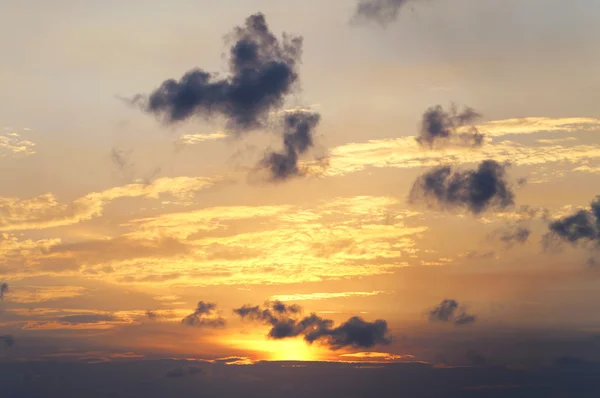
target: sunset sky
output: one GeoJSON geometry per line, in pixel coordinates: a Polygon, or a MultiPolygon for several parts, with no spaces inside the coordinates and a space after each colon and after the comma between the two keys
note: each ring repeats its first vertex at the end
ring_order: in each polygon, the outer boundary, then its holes
{"type": "Polygon", "coordinates": [[[439,365],[471,365],[479,360],[502,365],[545,364],[564,356],[600,361],[600,206],[591,205],[600,191],[600,53],[598,49],[600,2],[593,0],[383,0],[75,1],[0,0],[0,47],[2,51],[0,110],[0,281],[3,285],[0,306],[0,361],[58,360],[90,362],[171,358],[252,363],[261,360],[420,362],[439,365]]]}

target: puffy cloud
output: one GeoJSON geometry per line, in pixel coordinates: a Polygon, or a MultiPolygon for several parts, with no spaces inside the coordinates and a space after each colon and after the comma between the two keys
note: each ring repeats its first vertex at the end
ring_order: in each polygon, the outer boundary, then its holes
{"type": "Polygon", "coordinates": [[[456,325],[468,325],[476,322],[477,318],[475,315],[467,314],[465,310],[456,300],[450,299],[444,299],[438,306],[429,311],[429,318],[430,322],[452,323],[456,325]]]}
{"type": "Polygon", "coordinates": [[[210,117],[218,115],[227,117],[228,127],[240,131],[255,129],[263,126],[269,112],[282,106],[285,96],[290,93],[298,79],[296,68],[302,49],[302,38],[284,35],[281,41],[270,31],[263,14],[258,13],[247,17],[244,26],[235,28],[229,37],[234,42],[229,51],[229,63],[230,75],[226,78],[218,78],[214,75],[201,69],[189,70],[179,81],[172,79],[166,80],[149,97],[144,105],[146,111],[165,116],[166,122],[175,122],[184,120],[194,116],[210,117]]]}
{"type": "Polygon", "coordinates": [[[543,244],[548,249],[552,248],[556,243],[567,242],[575,245],[582,242],[587,243],[593,243],[595,248],[600,248],[600,196],[597,196],[590,205],[589,209],[582,209],[558,219],[551,221],[548,226],[549,231],[543,238],[543,244]]]}
{"type": "Polygon", "coordinates": [[[283,136],[284,148],[282,152],[269,152],[262,161],[261,165],[269,171],[270,179],[274,181],[283,181],[295,176],[299,176],[305,173],[299,167],[299,157],[310,149],[314,144],[314,131],[320,120],[320,115],[312,112],[298,111],[284,114],[283,129],[283,136]]]}
{"type": "Polygon", "coordinates": [[[203,301],[199,301],[196,308],[193,313],[183,318],[181,322],[186,326],[207,327],[211,327],[215,328],[220,327],[224,327],[226,323],[225,319],[221,317],[217,311],[215,303],[208,303],[203,301]]]}
{"type": "Polygon", "coordinates": [[[466,106],[461,112],[454,104],[449,111],[444,111],[442,107],[438,105],[428,109],[423,115],[421,125],[420,133],[416,140],[422,146],[432,148],[453,145],[472,147],[482,146],[484,137],[473,123],[476,120],[482,116],[471,108],[466,106]],[[464,126],[471,126],[465,131],[464,126]]]}
{"type": "Polygon", "coordinates": [[[415,182],[410,193],[410,201],[414,203],[421,201],[438,204],[443,208],[465,208],[474,214],[479,214],[491,207],[504,208],[514,204],[514,195],[505,179],[505,167],[493,160],[486,160],[479,164],[476,170],[455,170],[450,166],[443,166],[437,167],[421,176],[415,182]]]}
{"type": "Polygon", "coordinates": [[[368,322],[359,317],[353,317],[335,328],[333,320],[322,318],[314,313],[300,318],[301,308],[296,305],[287,306],[280,302],[268,303],[267,308],[246,305],[233,311],[243,319],[247,318],[251,320],[260,321],[271,326],[267,336],[272,339],[281,339],[302,336],[307,343],[311,344],[317,341],[334,350],[346,347],[363,348],[369,348],[379,344],[389,344],[391,340],[388,334],[387,321],[378,319],[374,322],[368,322]]]}

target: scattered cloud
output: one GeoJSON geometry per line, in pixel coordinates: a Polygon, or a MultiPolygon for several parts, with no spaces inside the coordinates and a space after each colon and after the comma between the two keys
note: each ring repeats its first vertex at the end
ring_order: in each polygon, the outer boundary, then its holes
{"type": "Polygon", "coordinates": [[[471,324],[476,322],[477,317],[474,315],[467,314],[465,308],[460,305],[456,300],[450,299],[444,299],[438,306],[429,311],[429,318],[430,322],[452,323],[458,326],[471,324]]]}
{"type": "Polygon", "coordinates": [[[335,328],[332,320],[322,318],[314,313],[304,317],[298,316],[302,311],[301,307],[294,305],[289,306],[277,301],[268,304],[266,308],[246,305],[233,311],[243,319],[248,319],[261,322],[271,326],[267,336],[272,339],[282,339],[302,336],[307,343],[319,342],[332,350],[340,349],[345,347],[364,348],[369,348],[380,344],[385,345],[391,342],[388,332],[387,321],[378,319],[374,322],[368,322],[359,317],[353,317],[335,328]]]}
{"type": "MultiPolygon", "coordinates": [[[[1,149],[14,155],[18,155],[29,156],[35,154],[35,148],[36,144],[28,140],[25,140],[21,138],[20,134],[10,129],[5,128],[3,133],[0,133],[0,149],[1,149]]],[[[5,155],[0,152],[0,156],[7,156],[5,155]]]]}
{"type": "Polygon", "coordinates": [[[420,133],[416,140],[421,146],[431,148],[429,149],[451,146],[449,145],[472,147],[478,147],[482,145],[484,140],[484,136],[473,123],[482,116],[473,109],[467,106],[460,112],[454,103],[448,111],[444,111],[442,107],[438,105],[430,108],[423,114],[421,125],[420,133]]]}
{"type": "Polygon", "coordinates": [[[11,302],[26,304],[37,303],[41,303],[61,299],[77,297],[83,295],[86,290],[84,287],[78,286],[66,286],[19,286],[15,288],[10,297],[11,302]]]}
{"type": "Polygon", "coordinates": [[[183,318],[181,322],[186,326],[205,327],[211,327],[215,328],[220,327],[224,327],[226,323],[226,320],[220,316],[216,308],[216,304],[212,303],[207,303],[203,301],[199,301],[196,308],[193,313],[183,318]]]}
{"type": "Polygon", "coordinates": [[[514,204],[514,195],[505,178],[505,166],[491,160],[487,160],[478,165],[477,170],[456,170],[449,166],[443,166],[437,167],[421,176],[416,180],[410,192],[409,199],[411,203],[425,202],[430,205],[438,205],[442,208],[452,209],[457,208],[465,208],[473,214],[479,214],[491,207],[503,209],[514,204]]]}
{"type": "Polygon", "coordinates": [[[218,115],[227,117],[227,127],[236,131],[245,131],[263,127],[270,111],[280,108],[283,104],[285,96],[291,92],[298,79],[296,68],[302,51],[302,38],[284,34],[281,41],[270,32],[263,14],[258,13],[247,17],[244,26],[235,28],[228,38],[234,42],[229,52],[229,61],[230,77],[220,78],[201,69],[190,70],[178,81],[171,79],[164,81],[159,88],[154,91],[143,105],[147,112],[164,116],[166,121],[171,123],[185,120],[193,116],[212,117],[218,115]]]}
{"type": "Polygon", "coordinates": [[[320,115],[316,113],[303,112],[293,112],[284,114],[283,127],[283,138],[284,148],[282,152],[271,152],[266,155],[261,162],[261,166],[267,169],[270,175],[271,181],[283,181],[296,176],[300,176],[305,173],[299,169],[299,157],[310,149],[314,144],[314,130],[320,122],[320,115]]]}

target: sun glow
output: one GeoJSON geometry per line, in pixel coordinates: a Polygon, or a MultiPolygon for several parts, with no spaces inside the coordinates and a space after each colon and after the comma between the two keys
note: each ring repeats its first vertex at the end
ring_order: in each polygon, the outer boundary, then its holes
{"type": "Polygon", "coordinates": [[[296,361],[312,361],[324,359],[325,353],[323,348],[316,345],[308,345],[302,338],[279,340],[275,340],[267,339],[264,335],[236,336],[230,339],[227,339],[224,343],[232,347],[249,351],[255,353],[257,360],[296,361]]]}

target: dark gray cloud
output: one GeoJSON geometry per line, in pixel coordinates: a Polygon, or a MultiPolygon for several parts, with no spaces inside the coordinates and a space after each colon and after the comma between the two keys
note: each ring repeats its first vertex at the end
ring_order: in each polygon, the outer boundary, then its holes
{"type": "Polygon", "coordinates": [[[467,314],[465,309],[456,300],[450,299],[445,299],[437,306],[429,311],[429,318],[430,322],[452,323],[459,326],[464,325],[472,324],[477,321],[477,317],[474,315],[467,314]]]}
{"type": "Polygon", "coordinates": [[[427,109],[423,115],[419,135],[416,139],[419,144],[430,148],[451,145],[455,145],[476,147],[483,145],[484,135],[480,133],[473,123],[482,116],[473,109],[467,106],[461,111],[453,104],[450,110],[446,111],[439,105],[427,109]],[[459,129],[470,125],[468,131],[459,131],[459,129]]]}
{"type": "MultiPolygon", "coordinates": [[[[284,102],[284,97],[292,91],[298,79],[297,68],[300,59],[302,47],[302,38],[284,34],[281,40],[271,33],[263,14],[259,13],[247,17],[244,26],[236,27],[229,37],[234,41],[229,51],[229,77],[222,78],[201,69],[189,70],[179,81],[172,79],[166,80],[149,97],[143,104],[147,112],[164,116],[165,120],[170,123],[186,120],[193,116],[201,116],[207,118],[215,116],[223,116],[227,118],[228,127],[236,131],[247,131],[264,126],[270,112],[282,106],[284,102]]],[[[139,103],[141,96],[133,100],[139,103]]]]}
{"type": "Polygon", "coordinates": [[[74,324],[78,324],[95,323],[116,321],[118,319],[111,315],[107,314],[91,314],[87,315],[72,315],[60,317],[56,320],[61,323],[74,324]]]}
{"type": "Polygon", "coordinates": [[[473,214],[479,214],[491,207],[504,208],[514,204],[514,195],[506,179],[505,166],[493,160],[485,160],[479,164],[476,170],[456,170],[451,166],[442,166],[434,168],[418,178],[413,185],[408,200],[413,203],[421,201],[433,203],[445,208],[465,208],[473,214]]]}
{"type": "Polygon", "coordinates": [[[187,374],[181,366],[174,369],[170,370],[165,373],[165,377],[170,378],[181,378],[185,376],[187,374]]]}
{"type": "Polygon", "coordinates": [[[299,176],[303,174],[299,167],[299,157],[310,149],[314,144],[313,138],[314,130],[320,122],[320,115],[314,112],[298,111],[286,113],[283,122],[283,141],[284,147],[282,152],[271,152],[266,155],[260,164],[270,172],[270,178],[274,181],[283,181],[295,176],[299,176]]]}
{"type": "Polygon", "coordinates": [[[9,286],[6,282],[0,284],[0,299],[4,299],[5,295],[5,294],[9,292],[9,286]]]}
{"type": "Polygon", "coordinates": [[[359,0],[356,9],[353,19],[354,22],[374,21],[384,26],[386,26],[396,20],[402,7],[416,0],[359,0]]]}
{"type": "Polygon", "coordinates": [[[15,343],[15,341],[14,336],[10,335],[0,335],[0,341],[3,341],[6,346],[10,347],[14,345],[15,343]]]}
{"type": "Polygon", "coordinates": [[[546,243],[551,243],[553,237],[554,238],[574,244],[584,241],[600,243],[600,196],[597,196],[591,204],[589,209],[584,209],[562,218],[550,222],[549,227],[550,232],[545,238],[546,243]]]}
{"type": "Polygon", "coordinates": [[[359,317],[353,317],[335,328],[332,320],[320,317],[314,313],[304,317],[299,316],[302,311],[301,307],[294,305],[288,306],[280,302],[267,304],[267,308],[247,305],[233,311],[243,318],[262,322],[271,326],[267,336],[272,339],[280,339],[303,336],[305,341],[310,344],[318,342],[327,346],[333,351],[344,347],[363,348],[369,348],[379,344],[389,344],[391,340],[388,334],[388,328],[386,320],[377,320],[373,322],[368,322],[359,317]]]}
{"type": "Polygon", "coordinates": [[[220,316],[216,308],[216,303],[208,303],[203,301],[199,301],[194,312],[182,319],[181,323],[188,326],[207,327],[224,327],[226,323],[226,320],[220,316]]]}

